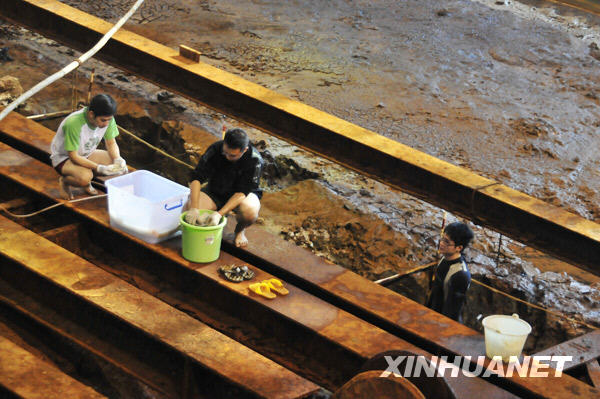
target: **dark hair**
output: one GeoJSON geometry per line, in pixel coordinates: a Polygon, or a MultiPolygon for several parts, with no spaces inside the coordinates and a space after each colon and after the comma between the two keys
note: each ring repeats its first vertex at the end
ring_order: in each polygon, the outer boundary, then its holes
{"type": "Polygon", "coordinates": [[[117,106],[115,101],[110,95],[106,94],[98,94],[92,98],[89,106],[89,110],[93,112],[95,117],[102,116],[112,116],[116,114],[116,110],[117,106]]]}
{"type": "Polygon", "coordinates": [[[455,222],[450,224],[444,229],[444,233],[454,242],[455,246],[462,246],[464,250],[469,244],[473,238],[474,234],[472,230],[465,223],[459,222],[455,222]]]}
{"type": "Polygon", "coordinates": [[[228,129],[224,137],[224,141],[227,146],[232,149],[240,149],[242,150],[248,147],[249,140],[245,131],[239,128],[228,129]]]}

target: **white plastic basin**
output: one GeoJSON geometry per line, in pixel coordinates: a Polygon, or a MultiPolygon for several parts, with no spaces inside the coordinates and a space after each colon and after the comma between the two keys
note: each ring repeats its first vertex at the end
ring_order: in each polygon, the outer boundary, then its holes
{"type": "Polygon", "coordinates": [[[113,178],[106,181],[108,197],[108,207],[111,226],[126,232],[150,243],[156,243],[167,239],[179,233],[179,217],[187,201],[190,192],[188,188],[146,170],[138,170],[131,173],[113,178]]]}

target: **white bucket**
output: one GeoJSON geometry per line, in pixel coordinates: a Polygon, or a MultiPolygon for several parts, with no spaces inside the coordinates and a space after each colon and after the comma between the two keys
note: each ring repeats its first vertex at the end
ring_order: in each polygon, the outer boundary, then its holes
{"type": "Polygon", "coordinates": [[[503,362],[509,363],[511,356],[519,357],[520,356],[526,340],[532,328],[528,323],[520,319],[516,313],[511,316],[505,315],[493,315],[485,317],[482,321],[485,332],[485,337],[486,355],[490,358],[501,355],[503,362]]]}

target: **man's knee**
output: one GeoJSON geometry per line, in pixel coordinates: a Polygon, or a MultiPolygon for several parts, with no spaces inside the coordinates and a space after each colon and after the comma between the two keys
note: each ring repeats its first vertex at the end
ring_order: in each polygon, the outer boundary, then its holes
{"type": "Polygon", "coordinates": [[[90,184],[93,177],[93,172],[90,170],[83,170],[85,171],[81,171],[75,175],[70,175],[70,180],[79,186],[84,187],[90,184]]]}
{"type": "Polygon", "coordinates": [[[109,154],[106,150],[98,150],[98,149],[88,156],[88,160],[89,159],[97,163],[107,165],[111,164],[113,161],[109,154]]]}
{"type": "Polygon", "coordinates": [[[198,205],[199,209],[202,209],[217,210],[217,206],[216,204],[209,195],[202,191],[200,191],[198,197],[198,205]]]}
{"type": "Polygon", "coordinates": [[[246,198],[239,206],[237,210],[237,214],[242,217],[245,221],[250,222],[254,222],[258,218],[260,207],[260,202],[255,194],[251,193],[246,198]]]}
{"type": "Polygon", "coordinates": [[[199,192],[201,189],[201,184],[198,180],[194,180],[189,183],[190,190],[196,190],[199,192]]]}

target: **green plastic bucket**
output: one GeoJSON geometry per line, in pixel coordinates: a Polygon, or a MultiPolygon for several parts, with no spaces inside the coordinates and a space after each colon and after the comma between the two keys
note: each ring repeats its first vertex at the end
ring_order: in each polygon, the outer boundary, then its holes
{"type": "MultiPolygon", "coordinates": [[[[185,216],[188,212],[183,212],[180,217],[182,236],[182,254],[184,258],[192,262],[201,263],[207,263],[212,262],[218,259],[220,252],[220,248],[222,239],[223,229],[227,221],[226,217],[222,217],[221,223],[216,226],[209,226],[205,227],[192,225],[185,221],[185,216]]],[[[200,210],[200,214],[207,213],[212,213],[215,211],[205,210],[200,210]]]]}

